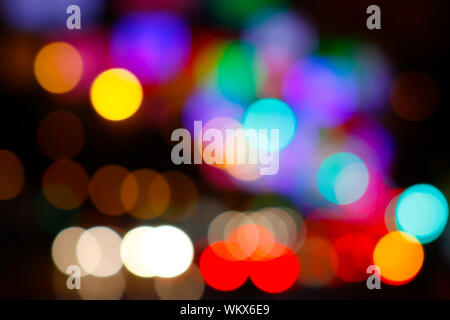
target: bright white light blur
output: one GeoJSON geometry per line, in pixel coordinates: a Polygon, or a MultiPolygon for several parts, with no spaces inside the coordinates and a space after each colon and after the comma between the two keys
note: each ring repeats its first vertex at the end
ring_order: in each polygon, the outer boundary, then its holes
{"type": "Polygon", "coordinates": [[[117,273],[122,268],[122,261],[120,256],[121,240],[120,236],[113,230],[107,227],[94,227],[84,232],[78,240],[76,254],[81,267],[87,272],[98,277],[108,277],[117,273]]]}
{"type": "Polygon", "coordinates": [[[152,277],[156,275],[145,267],[141,258],[141,247],[143,242],[142,240],[147,234],[151,234],[154,228],[146,226],[131,229],[124,237],[122,241],[121,250],[120,250],[122,261],[126,268],[132,273],[138,276],[143,277],[152,277]]]}
{"type": "Polygon", "coordinates": [[[159,277],[168,278],[176,277],[186,271],[192,263],[194,252],[193,245],[189,237],[181,230],[172,226],[161,226],[146,234],[142,240],[141,251],[141,256],[143,264],[145,267],[159,277]]]}
{"type": "Polygon", "coordinates": [[[186,271],[192,263],[194,252],[193,245],[189,237],[181,230],[172,226],[161,226],[156,228],[148,227],[140,227],[129,231],[125,236],[122,242],[121,253],[122,260],[127,269],[134,274],[141,277],[149,277],[156,276],[166,278],[176,277],[186,271]]]}

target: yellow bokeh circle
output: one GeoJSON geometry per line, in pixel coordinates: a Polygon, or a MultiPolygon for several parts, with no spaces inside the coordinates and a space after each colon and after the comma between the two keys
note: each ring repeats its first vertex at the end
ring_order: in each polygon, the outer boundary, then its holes
{"type": "Polygon", "coordinates": [[[52,93],[59,94],[69,92],[77,85],[81,78],[83,70],[83,60],[76,48],[69,44],[64,42],[54,42],[43,47],[38,53],[34,61],[34,74],[39,84],[46,90],[52,93]]]}
{"type": "Polygon", "coordinates": [[[420,242],[412,236],[400,231],[397,231],[389,233],[379,240],[374,250],[373,257],[374,264],[380,268],[382,281],[394,285],[400,285],[411,281],[418,273],[423,265],[424,257],[424,251],[420,242]]]}
{"type": "Polygon", "coordinates": [[[143,96],[143,89],[137,77],[126,69],[114,68],[103,72],[95,79],[92,85],[90,94],[93,107],[99,115],[108,120],[117,121],[123,120],[132,116],[139,108],[142,102],[143,96]]]}

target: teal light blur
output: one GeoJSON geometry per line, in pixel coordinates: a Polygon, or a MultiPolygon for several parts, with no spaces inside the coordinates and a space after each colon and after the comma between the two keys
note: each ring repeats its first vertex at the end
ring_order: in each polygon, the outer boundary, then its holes
{"type": "Polygon", "coordinates": [[[250,144],[258,149],[274,151],[279,150],[287,146],[292,140],[296,132],[297,126],[297,122],[295,114],[287,104],[279,100],[270,98],[266,98],[255,102],[245,111],[243,124],[245,130],[252,129],[257,130],[267,130],[267,143],[259,139],[255,140],[249,137],[250,144]],[[279,139],[278,148],[275,147],[271,140],[271,129],[279,129],[279,139]]]}
{"type": "Polygon", "coordinates": [[[363,196],[369,184],[369,173],[367,167],[361,159],[352,153],[342,152],[344,153],[337,153],[330,156],[323,161],[318,171],[317,178],[317,182],[320,193],[324,198],[333,203],[343,205],[353,203],[363,196]]]}
{"type": "Polygon", "coordinates": [[[400,197],[397,203],[395,217],[396,224],[398,229],[416,237],[422,244],[431,242],[440,236],[445,228],[448,218],[448,204],[446,199],[442,193],[434,186],[427,184],[417,184],[406,189],[400,197]]]}
{"type": "Polygon", "coordinates": [[[258,81],[257,66],[255,58],[255,50],[250,44],[236,41],[227,45],[221,58],[218,65],[217,76],[217,81],[218,87],[224,97],[225,97],[232,102],[242,104],[249,104],[255,99],[256,95],[257,81],[258,81]]]}

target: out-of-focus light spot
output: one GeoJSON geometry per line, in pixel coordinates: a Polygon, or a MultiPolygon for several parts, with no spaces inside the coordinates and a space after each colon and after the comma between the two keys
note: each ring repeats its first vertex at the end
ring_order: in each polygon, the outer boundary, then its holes
{"type": "MultiPolygon", "coordinates": [[[[203,125],[201,135],[194,135],[196,152],[201,152],[204,163],[223,169],[237,162],[237,158],[240,152],[246,152],[246,150],[239,150],[240,144],[235,151],[235,159],[227,160],[227,145],[234,146],[235,141],[241,141],[228,136],[226,131],[231,130],[236,131],[242,128],[242,124],[236,120],[232,118],[220,116],[212,119],[203,125]],[[220,132],[221,136],[218,137],[216,142],[216,135],[206,138],[205,133],[209,131],[220,132]]],[[[244,149],[247,147],[247,141],[244,136],[244,143],[245,141],[244,149]]]]}
{"type": "Polygon", "coordinates": [[[400,193],[392,198],[386,208],[384,218],[385,225],[386,227],[390,232],[397,231],[397,228],[395,220],[396,214],[396,209],[398,202],[399,199],[401,195],[400,193]]]}
{"type": "Polygon", "coordinates": [[[160,216],[164,219],[170,221],[180,221],[185,219],[192,214],[196,207],[199,197],[197,187],[191,178],[179,172],[171,171],[163,174],[163,176],[168,184],[170,189],[170,201],[166,211],[160,216]]]}
{"type": "Polygon", "coordinates": [[[173,13],[165,12],[140,12],[127,15],[120,19],[114,26],[112,31],[111,48],[113,62],[116,66],[126,68],[132,72],[144,83],[165,83],[173,79],[185,65],[190,54],[191,38],[189,27],[181,17],[173,13]]]}
{"type": "Polygon", "coordinates": [[[129,174],[124,180],[121,189],[121,193],[122,201],[129,210],[130,214],[139,219],[153,219],[161,215],[168,207],[170,199],[170,188],[163,175],[149,169],[140,169],[129,174]]]}
{"type": "Polygon", "coordinates": [[[319,190],[323,197],[329,201],[336,204],[349,204],[358,200],[365,192],[369,183],[369,174],[366,166],[362,160],[355,155],[350,153],[337,153],[330,156],[323,161],[317,173],[317,181],[319,190]]]}
{"type": "Polygon", "coordinates": [[[69,159],[78,154],[82,147],[84,142],[84,129],[79,119],[71,113],[64,111],[55,111],[45,116],[45,117],[40,123],[37,130],[37,138],[38,144],[41,150],[45,155],[54,160],[65,159],[69,159]]]}
{"type": "Polygon", "coordinates": [[[217,86],[217,67],[224,50],[226,48],[227,42],[223,39],[218,39],[214,37],[214,38],[208,40],[197,48],[193,54],[192,68],[193,76],[196,82],[200,85],[208,85],[217,86]]]}
{"type": "Polygon", "coordinates": [[[201,299],[205,287],[205,283],[199,268],[193,263],[190,268],[180,276],[168,279],[166,278],[155,278],[155,289],[160,299],[165,300],[197,300],[201,299]]]}
{"type": "Polygon", "coordinates": [[[438,103],[439,95],[439,90],[435,81],[427,74],[422,72],[415,71],[402,74],[396,79],[391,89],[390,101],[395,113],[405,120],[414,121],[421,121],[428,117],[435,109],[438,103]]]}
{"type": "Polygon", "coordinates": [[[238,28],[245,24],[245,23],[253,13],[263,9],[276,6],[280,6],[280,1],[270,0],[257,0],[247,1],[244,3],[238,0],[207,0],[207,6],[208,10],[215,20],[229,27],[238,28]]]}
{"type": "Polygon", "coordinates": [[[115,68],[103,72],[93,82],[90,93],[92,105],[98,114],[107,120],[118,121],[126,119],[132,116],[139,108],[143,99],[143,90],[139,81],[135,76],[135,75],[125,69],[115,68]]]}
{"type": "Polygon", "coordinates": [[[426,184],[419,184],[408,188],[401,195],[396,206],[395,219],[398,229],[407,233],[415,237],[423,244],[431,242],[441,235],[444,230],[447,223],[449,210],[447,201],[444,195],[436,187],[426,184]]]}
{"type": "Polygon", "coordinates": [[[77,258],[81,267],[88,273],[98,277],[109,277],[119,272],[122,266],[122,262],[120,254],[121,242],[120,236],[113,230],[107,227],[95,227],[85,231],[80,237],[77,244],[76,251],[77,258]]]}
{"type": "Polygon", "coordinates": [[[361,110],[371,111],[382,108],[386,106],[389,98],[389,91],[393,80],[390,63],[381,50],[372,44],[362,43],[356,40],[347,37],[343,38],[333,38],[327,39],[321,39],[320,48],[320,53],[339,63],[341,69],[349,75],[356,78],[358,82],[360,95],[359,106],[361,110]]]}
{"type": "Polygon", "coordinates": [[[144,226],[130,230],[123,238],[120,251],[121,255],[122,261],[126,268],[132,273],[140,277],[152,277],[156,275],[152,271],[147,269],[145,265],[143,264],[143,260],[141,256],[143,252],[143,239],[149,234],[153,232],[153,228],[151,227],[144,226]]]}
{"type": "Polygon", "coordinates": [[[176,277],[186,271],[189,267],[193,259],[194,251],[193,245],[189,237],[181,230],[175,227],[169,226],[160,226],[152,230],[152,232],[146,234],[142,240],[141,251],[144,266],[153,273],[159,277],[168,278],[176,277]]]}
{"type": "Polygon", "coordinates": [[[83,61],[83,72],[80,80],[76,87],[67,97],[65,102],[74,104],[79,103],[81,99],[85,99],[94,80],[100,73],[110,67],[110,63],[109,59],[104,57],[109,57],[109,37],[106,29],[100,28],[93,28],[82,32],[69,32],[59,33],[50,36],[50,39],[54,39],[56,41],[63,41],[68,43],[77,49],[81,56],[83,61]]]}
{"type": "MultiPolygon", "coordinates": [[[[51,252],[54,264],[62,274],[67,274],[67,268],[72,265],[79,265],[76,253],[77,244],[79,239],[85,230],[83,228],[75,227],[71,227],[61,231],[55,238],[53,241],[51,252]]],[[[86,275],[86,272],[81,268],[81,275],[86,275]]]]}
{"type": "Polygon", "coordinates": [[[274,257],[267,257],[263,260],[252,262],[253,265],[250,271],[250,278],[255,285],[260,289],[266,292],[273,293],[280,293],[285,291],[295,284],[300,271],[299,262],[294,252],[290,249],[278,243],[275,243],[275,252],[283,252],[282,255],[274,257]]]}
{"type": "Polygon", "coordinates": [[[337,261],[338,263],[335,272],[337,277],[346,282],[356,282],[361,281],[367,278],[367,274],[366,271],[368,266],[372,264],[372,254],[375,247],[376,243],[372,238],[364,234],[360,233],[351,232],[340,237],[333,243],[333,247],[338,257],[337,261]]]}
{"type": "Polygon", "coordinates": [[[379,240],[373,253],[373,261],[375,265],[379,266],[381,273],[381,277],[384,282],[394,285],[402,285],[412,280],[418,273],[423,265],[424,257],[424,251],[420,242],[412,236],[400,231],[396,231],[389,233],[379,240]]]}
{"type": "Polygon", "coordinates": [[[33,81],[33,65],[35,52],[35,48],[29,37],[16,33],[7,36],[5,34],[0,41],[0,46],[9,49],[0,51],[0,67],[2,71],[0,78],[3,86],[9,90],[23,92],[23,90],[28,89],[33,81]]]}
{"type": "Polygon", "coordinates": [[[311,52],[317,46],[317,37],[316,33],[311,26],[305,19],[294,13],[281,10],[266,9],[256,12],[248,22],[243,38],[254,46],[266,61],[282,69],[295,59],[311,52]]]}
{"type": "Polygon", "coordinates": [[[227,248],[225,242],[218,242],[209,246],[205,249],[200,257],[199,265],[203,278],[208,285],[219,291],[231,291],[240,287],[248,278],[248,263],[239,260],[235,261],[224,258],[225,254],[218,254],[218,252],[227,252],[227,248]]]}
{"type": "Polygon", "coordinates": [[[217,73],[217,80],[218,88],[225,97],[232,102],[245,105],[253,101],[256,96],[259,76],[255,59],[255,55],[254,48],[249,44],[242,42],[233,42],[228,44],[219,62],[217,73]]]}
{"type": "Polygon", "coordinates": [[[122,242],[121,253],[122,261],[129,271],[141,277],[149,277],[156,276],[166,278],[172,278],[180,275],[189,268],[193,260],[194,250],[191,240],[183,231],[175,227],[169,226],[161,226],[156,228],[148,227],[140,227],[129,231],[125,236],[122,242]]]}
{"type": "Polygon", "coordinates": [[[60,160],[55,162],[47,168],[42,178],[42,187],[43,193],[47,200],[54,206],[60,209],[67,210],[71,210],[80,206],[86,199],[88,195],[88,190],[89,178],[84,168],[79,164],[70,160],[60,160]]]}
{"type": "Polygon", "coordinates": [[[83,70],[83,62],[81,56],[75,47],[65,42],[54,42],[43,47],[36,56],[34,63],[34,73],[39,84],[46,90],[52,93],[59,94],[65,93],[71,91],[78,83],[81,78],[83,70]]]}
{"type": "Polygon", "coordinates": [[[253,129],[259,132],[259,130],[267,130],[267,142],[258,138],[256,142],[253,137],[249,139],[250,143],[258,149],[265,150],[276,151],[285,147],[291,142],[295,134],[297,127],[297,123],[295,115],[289,106],[280,100],[267,98],[256,101],[246,111],[243,122],[245,130],[253,129]],[[279,136],[278,149],[273,147],[274,142],[271,139],[271,129],[279,130],[279,136]]]}
{"type": "Polygon", "coordinates": [[[56,31],[54,30],[68,31],[65,22],[68,16],[66,12],[67,8],[71,5],[78,5],[82,11],[82,24],[83,28],[87,27],[94,22],[98,20],[104,11],[105,1],[103,0],[13,0],[6,0],[0,2],[2,16],[4,21],[9,27],[23,31],[35,33],[37,32],[56,31]]]}
{"type": "Polygon", "coordinates": [[[255,12],[248,22],[242,38],[255,47],[258,63],[265,72],[265,74],[259,89],[260,96],[277,98],[281,96],[283,78],[287,70],[296,59],[309,53],[315,48],[318,42],[316,33],[311,26],[305,19],[294,13],[281,9],[271,8],[255,12]]]}
{"type": "Polygon", "coordinates": [[[355,77],[347,73],[341,74],[335,62],[325,58],[314,57],[301,60],[292,66],[287,73],[283,82],[283,100],[287,102],[291,107],[303,117],[314,123],[327,127],[334,127],[341,124],[351,117],[358,106],[359,100],[359,90],[357,81],[355,77]]]}
{"type": "Polygon", "coordinates": [[[268,207],[260,210],[250,215],[251,219],[257,224],[265,227],[272,232],[277,242],[286,246],[296,252],[301,248],[305,239],[307,230],[302,217],[298,213],[293,210],[285,208],[268,207]]]}
{"type": "MultiPolygon", "coordinates": [[[[243,213],[231,211],[224,212],[211,221],[208,230],[208,241],[214,251],[216,247],[212,245],[219,242],[224,242],[226,250],[214,252],[223,259],[237,261],[248,259],[254,261],[267,260],[268,257],[273,258],[284,255],[286,252],[276,250],[288,248],[294,250],[298,250],[303,243],[306,233],[306,229],[302,218],[294,211],[290,212],[289,209],[271,208],[265,208],[253,213],[243,213]]],[[[219,249],[223,249],[223,246],[218,246],[219,249]]]]}
{"type": "Polygon", "coordinates": [[[124,276],[121,271],[110,277],[103,277],[87,276],[83,278],[81,285],[81,289],[77,290],[77,292],[83,300],[120,300],[125,290],[126,285],[126,281],[124,276]]]}
{"type": "Polygon", "coordinates": [[[20,193],[22,189],[24,184],[25,176],[24,169],[22,164],[18,157],[12,152],[8,150],[0,149],[0,200],[6,200],[11,199],[15,197],[20,193]]]}
{"type": "MultiPolygon", "coordinates": [[[[223,242],[225,245],[225,241],[229,235],[227,231],[227,227],[230,223],[232,221],[242,220],[246,218],[245,214],[235,211],[226,211],[215,217],[210,223],[208,230],[208,234],[207,238],[212,250],[216,247],[220,249],[223,247],[222,245],[218,246],[213,246],[214,243],[223,242]]],[[[230,256],[227,252],[226,256],[221,258],[226,258],[230,256]]],[[[216,254],[220,255],[221,251],[218,251],[216,254]]]]}
{"type": "Polygon", "coordinates": [[[301,249],[298,251],[297,255],[300,265],[300,271],[298,281],[305,286],[314,287],[320,287],[329,285],[334,279],[336,275],[334,270],[337,270],[338,262],[338,256],[333,247],[326,238],[315,236],[307,237],[305,242],[301,249]]]}
{"type": "Polygon", "coordinates": [[[124,213],[131,208],[126,206],[134,202],[122,202],[123,197],[122,186],[124,181],[130,173],[126,168],[118,165],[107,165],[97,170],[97,171],[92,177],[89,186],[89,193],[91,200],[94,205],[100,212],[111,215],[119,215],[124,213]]]}
{"type": "Polygon", "coordinates": [[[194,121],[202,121],[204,125],[214,119],[221,117],[234,119],[236,121],[241,121],[244,113],[244,108],[240,105],[229,101],[215,88],[208,86],[198,88],[188,97],[183,109],[183,113],[182,114],[184,127],[188,129],[191,133],[194,133],[193,124],[194,126],[194,121]]]}
{"type": "Polygon", "coordinates": [[[386,105],[389,98],[389,92],[390,86],[393,81],[391,67],[389,62],[380,49],[371,45],[359,45],[356,51],[354,59],[355,63],[355,70],[357,79],[360,86],[360,107],[364,110],[373,110],[380,109],[386,105]]]}

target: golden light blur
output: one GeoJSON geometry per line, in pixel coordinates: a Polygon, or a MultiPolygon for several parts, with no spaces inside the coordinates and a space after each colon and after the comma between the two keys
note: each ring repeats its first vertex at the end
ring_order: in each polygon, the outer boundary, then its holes
{"type": "Polygon", "coordinates": [[[153,219],[159,217],[168,207],[170,199],[170,188],[163,175],[149,169],[139,169],[129,174],[124,180],[121,189],[121,193],[122,201],[127,208],[130,214],[139,219],[153,219]]]}
{"type": "Polygon", "coordinates": [[[418,273],[423,265],[424,257],[424,251],[420,242],[415,238],[401,231],[396,231],[389,233],[379,240],[375,248],[373,255],[373,260],[375,265],[379,266],[381,273],[382,280],[390,284],[399,285],[411,281],[418,273]]]}
{"type": "Polygon", "coordinates": [[[24,185],[25,175],[23,166],[21,162],[17,156],[12,152],[8,150],[0,149],[0,200],[6,200],[11,199],[17,196],[21,191],[24,185]]]}
{"type": "Polygon", "coordinates": [[[55,162],[46,169],[42,179],[42,187],[43,193],[48,202],[57,208],[65,210],[70,210],[79,207],[86,200],[88,193],[89,176],[83,167],[79,164],[70,160],[60,160],[55,162]]]}
{"type": "Polygon", "coordinates": [[[98,114],[107,120],[118,121],[126,119],[132,116],[139,108],[143,99],[143,89],[137,77],[126,69],[115,68],[102,72],[93,82],[90,93],[92,105],[98,114]]]}
{"type": "Polygon", "coordinates": [[[85,136],[83,127],[79,119],[74,115],[66,111],[55,111],[45,116],[45,117],[40,123],[37,130],[37,138],[38,144],[42,152],[48,157],[54,160],[64,159],[68,159],[72,158],[79,153],[83,145],[85,136]]]}
{"type": "Polygon", "coordinates": [[[179,172],[171,171],[163,174],[164,177],[170,188],[170,202],[168,207],[161,217],[169,221],[180,221],[188,217],[196,208],[199,196],[197,188],[194,182],[187,176],[179,172]]]}
{"type": "Polygon", "coordinates": [[[395,113],[405,120],[414,121],[421,121],[425,119],[434,111],[437,106],[439,98],[439,89],[433,78],[424,72],[412,71],[400,75],[395,81],[391,89],[390,101],[395,113]]]}
{"type": "Polygon", "coordinates": [[[123,214],[130,208],[126,208],[126,204],[131,202],[126,201],[125,204],[122,200],[122,185],[124,181],[130,173],[125,167],[112,164],[104,166],[96,171],[96,172],[92,177],[89,184],[89,193],[91,201],[100,212],[111,215],[118,215],[123,214]]]}
{"type": "Polygon", "coordinates": [[[43,47],[38,53],[34,62],[34,74],[39,84],[46,90],[52,93],[59,94],[71,91],[78,83],[82,75],[83,69],[83,63],[82,58],[76,48],[69,44],[64,42],[54,42],[43,47]]]}

